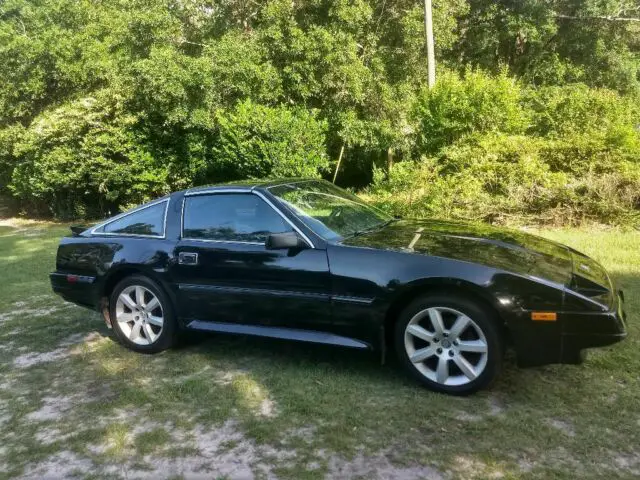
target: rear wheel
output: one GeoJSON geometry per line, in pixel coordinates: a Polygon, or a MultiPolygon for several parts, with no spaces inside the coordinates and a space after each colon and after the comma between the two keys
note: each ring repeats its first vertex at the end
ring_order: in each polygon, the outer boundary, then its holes
{"type": "Polygon", "coordinates": [[[140,352],[153,353],[168,349],[174,342],[176,329],[174,316],[168,298],[161,288],[154,281],[144,276],[136,275],[124,279],[116,285],[110,297],[110,313],[115,334],[121,343],[131,349],[140,352]]]}
{"type": "Polygon", "coordinates": [[[472,301],[460,296],[439,294],[421,296],[407,306],[396,323],[395,336],[395,345],[401,361],[414,376],[430,389],[445,393],[463,395],[472,393],[487,386],[498,374],[501,367],[503,352],[503,343],[498,325],[491,316],[491,312],[472,301]]]}

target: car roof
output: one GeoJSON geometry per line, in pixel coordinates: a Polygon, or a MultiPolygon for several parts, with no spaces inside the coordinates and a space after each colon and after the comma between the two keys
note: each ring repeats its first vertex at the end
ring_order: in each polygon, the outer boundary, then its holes
{"type": "Polygon", "coordinates": [[[186,194],[191,194],[201,192],[214,191],[237,190],[250,191],[256,188],[268,188],[284,184],[297,183],[302,182],[319,180],[314,178],[278,178],[274,179],[262,180],[252,179],[244,180],[194,187],[183,191],[186,194]]]}

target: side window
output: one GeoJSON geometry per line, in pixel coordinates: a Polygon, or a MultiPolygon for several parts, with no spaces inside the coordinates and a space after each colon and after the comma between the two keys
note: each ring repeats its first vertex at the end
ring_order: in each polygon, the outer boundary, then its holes
{"type": "Polygon", "coordinates": [[[162,202],[152,206],[139,210],[107,224],[103,228],[103,232],[107,233],[160,236],[164,235],[164,223],[166,206],[166,202],[162,202]]]}
{"type": "Polygon", "coordinates": [[[254,242],[264,242],[269,234],[292,231],[291,226],[261,198],[252,194],[216,194],[185,197],[183,220],[183,238],[225,241],[254,242]]]}

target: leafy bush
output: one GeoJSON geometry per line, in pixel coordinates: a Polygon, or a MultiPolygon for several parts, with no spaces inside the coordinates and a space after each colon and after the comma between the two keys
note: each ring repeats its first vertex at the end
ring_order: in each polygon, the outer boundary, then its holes
{"type": "Polygon", "coordinates": [[[6,150],[5,156],[16,159],[16,167],[12,171],[10,189],[26,209],[40,215],[52,215],[63,218],[100,216],[169,192],[177,187],[192,185],[196,179],[201,183],[222,181],[252,177],[281,176],[316,176],[327,164],[324,141],[326,125],[306,110],[283,107],[267,107],[249,102],[240,103],[233,111],[220,111],[216,117],[216,129],[206,132],[195,130],[184,132],[191,147],[185,158],[165,156],[163,161],[153,154],[138,118],[123,111],[121,103],[106,92],[100,92],[94,97],[83,98],[43,113],[25,130],[14,129],[0,138],[0,153],[6,150]]]}
{"type": "Polygon", "coordinates": [[[11,180],[12,173],[16,162],[14,152],[16,144],[24,133],[24,128],[19,124],[14,124],[7,128],[0,129],[0,194],[9,194],[10,192],[8,187],[11,180]]]}
{"type": "Polygon", "coordinates": [[[525,97],[526,107],[532,111],[532,123],[528,132],[535,135],[559,138],[579,134],[595,135],[606,141],[614,141],[621,145],[631,141],[630,148],[638,148],[637,124],[640,120],[640,106],[634,97],[623,97],[613,90],[590,88],[583,84],[573,84],[559,87],[545,87],[527,90],[525,97]]]}
{"type": "Polygon", "coordinates": [[[216,179],[234,179],[252,177],[257,178],[266,177],[317,176],[319,172],[328,166],[325,143],[326,123],[318,120],[313,112],[303,109],[290,109],[284,106],[268,107],[247,101],[239,104],[232,111],[220,111],[217,116],[217,134],[213,150],[214,163],[208,166],[208,177],[216,179]]]}
{"type": "Polygon", "coordinates": [[[166,192],[167,169],[153,158],[136,135],[134,128],[136,118],[123,113],[118,103],[104,94],[81,99],[44,113],[37,118],[14,145],[14,154],[18,161],[13,173],[10,188],[25,208],[42,215],[51,214],[62,217],[81,217],[101,215],[124,204],[141,202],[166,192]]]}
{"type": "Polygon", "coordinates": [[[577,224],[584,221],[591,221],[614,224],[627,223],[638,219],[637,209],[640,205],[640,160],[613,159],[607,169],[599,169],[597,164],[590,169],[555,171],[550,167],[550,158],[563,155],[572,146],[564,142],[532,137],[492,134],[472,137],[444,149],[437,155],[416,163],[406,162],[395,165],[388,174],[378,171],[368,196],[380,206],[400,215],[414,217],[441,217],[471,219],[502,223],[525,222],[531,221],[558,224],[577,224]]]}
{"type": "Polygon", "coordinates": [[[416,157],[421,161],[396,164],[390,172],[377,171],[369,193],[375,201],[400,215],[469,218],[500,222],[578,223],[582,221],[595,221],[603,223],[627,223],[639,219],[640,195],[640,106],[630,98],[606,89],[594,89],[579,84],[560,87],[523,88],[503,75],[494,77],[478,72],[468,72],[463,79],[448,74],[435,89],[419,98],[415,113],[420,116],[416,157]]]}
{"type": "Polygon", "coordinates": [[[523,133],[529,124],[528,113],[522,106],[523,89],[514,79],[508,77],[505,72],[495,76],[479,71],[468,70],[463,77],[451,72],[442,75],[433,90],[423,90],[418,97],[413,113],[417,125],[416,129],[417,137],[416,145],[419,153],[428,154],[436,153],[440,148],[458,141],[465,135],[498,132],[513,134],[523,133]]]}

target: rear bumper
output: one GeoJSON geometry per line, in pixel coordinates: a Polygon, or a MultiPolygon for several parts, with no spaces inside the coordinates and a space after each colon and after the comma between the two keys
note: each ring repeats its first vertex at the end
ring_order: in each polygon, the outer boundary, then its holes
{"type": "Polygon", "coordinates": [[[65,300],[83,306],[94,309],[99,305],[98,290],[96,284],[96,277],[54,272],[50,274],[50,280],[53,292],[61,296],[65,300]]]}

